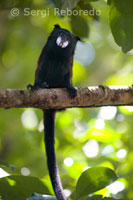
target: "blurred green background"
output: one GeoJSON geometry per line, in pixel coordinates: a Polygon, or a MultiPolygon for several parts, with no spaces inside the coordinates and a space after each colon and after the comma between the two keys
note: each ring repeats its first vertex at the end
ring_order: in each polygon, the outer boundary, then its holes
{"type": "MultiPolygon", "coordinates": [[[[68,17],[60,17],[54,14],[54,8],[50,5],[48,1],[38,0],[31,1],[24,1],[14,5],[18,8],[20,12],[18,16],[12,16],[10,11],[13,6],[10,2],[6,1],[1,4],[0,17],[0,88],[26,89],[27,84],[34,82],[34,75],[37,64],[37,60],[50,32],[52,31],[54,24],[59,24],[60,26],[69,30],[80,36],[84,42],[79,42],[76,50],[73,71],[73,82],[74,86],[81,87],[101,85],[131,85],[133,78],[133,67],[132,50],[124,54],[114,40],[108,22],[109,7],[105,0],[90,3],[92,7],[100,11],[100,16],[90,16],[88,17],[82,16],[83,19],[74,16],[68,17]],[[25,16],[23,8],[27,7],[30,10],[46,10],[37,14],[25,16]]],[[[85,168],[98,165],[109,167],[115,170],[119,178],[115,184],[96,193],[109,196],[112,194],[124,198],[133,199],[133,133],[132,129],[133,117],[133,107],[126,106],[124,107],[116,107],[86,108],[82,109],[78,108],[68,109],[65,112],[57,113],[56,124],[56,142],[55,146],[60,173],[64,188],[68,193],[72,191],[75,186],[77,179],[85,168]]],[[[10,164],[16,166],[14,173],[6,167],[2,167],[5,171],[0,170],[0,176],[2,177],[4,172],[27,175],[29,175],[49,180],[46,164],[43,136],[42,113],[39,109],[10,109],[8,110],[0,109],[0,160],[10,164]]]]}

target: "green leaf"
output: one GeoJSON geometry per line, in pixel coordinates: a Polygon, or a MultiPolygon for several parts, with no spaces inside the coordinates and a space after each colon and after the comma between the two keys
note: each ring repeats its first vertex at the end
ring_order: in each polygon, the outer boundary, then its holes
{"type": "Polygon", "coordinates": [[[1,1],[0,8],[1,10],[4,9],[10,8],[8,9],[15,8],[22,8],[29,7],[29,9],[32,5],[32,1],[31,0],[23,1],[13,0],[9,2],[8,0],[4,0],[6,1],[1,1]]]}
{"type": "MultiPolygon", "coordinates": [[[[105,197],[105,198],[103,198],[103,195],[93,195],[93,196],[87,198],[87,200],[122,200],[122,199],[119,199],[118,198],[116,199],[116,198],[112,198],[112,197],[105,197]]],[[[124,199],[123,200],[124,200],[124,199]]]]}
{"type": "Polygon", "coordinates": [[[65,10],[69,9],[70,10],[74,8],[79,1],[80,0],[63,0],[62,3],[62,8],[61,9],[65,10]]]}
{"type": "Polygon", "coordinates": [[[50,189],[49,183],[48,181],[36,178],[36,177],[25,176],[17,175],[14,175],[6,177],[0,179],[0,196],[2,196],[2,199],[7,200],[13,200],[17,199],[19,200],[23,200],[27,198],[33,194],[35,192],[44,194],[50,194],[49,187],[50,189]]]}
{"type": "Polygon", "coordinates": [[[89,16],[95,19],[96,20],[100,19],[99,18],[99,16],[97,14],[96,8],[95,10],[89,2],[81,1],[78,3],[78,6],[82,9],[80,10],[85,10],[83,11],[87,10],[88,12],[88,16],[89,16]]]}
{"type": "Polygon", "coordinates": [[[89,2],[95,2],[100,0],[80,0],[80,2],[88,3],[89,2]]]}
{"type": "Polygon", "coordinates": [[[122,1],[117,0],[113,0],[111,3],[111,5],[109,15],[109,20],[112,33],[114,37],[115,41],[118,45],[122,47],[123,52],[125,53],[132,49],[133,47],[133,1],[131,0],[120,0],[122,1]]]}
{"type": "Polygon", "coordinates": [[[117,179],[117,177],[114,171],[109,168],[98,166],[97,167],[93,167],[88,169],[82,173],[78,180],[76,187],[76,196],[79,198],[92,193],[104,188],[105,187],[113,182],[117,179]]]}
{"type": "Polygon", "coordinates": [[[57,8],[65,10],[69,9],[70,10],[74,8],[79,1],[80,0],[45,0],[54,7],[59,7],[57,8]]]}
{"type": "Polygon", "coordinates": [[[80,16],[71,16],[72,22],[71,20],[71,24],[72,32],[76,35],[80,37],[88,37],[89,31],[89,26],[87,22],[87,20],[80,16]]]}
{"type": "Polygon", "coordinates": [[[108,5],[112,5],[111,4],[113,0],[108,0],[107,3],[108,5]]]}
{"type": "Polygon", "coordinates": [[[56,200],[56,197],[48,195],[41,195],[37,193],[34,193],[33,195],[26,199],[27,200],[56,200]]]}
{"type": "Polygon", "coordinates": [[[2,160],[0,160],[0,165],[1,167],[5,166],[12,170],[13,172],[16,168],[16,166],[14,165],[9,164],[6,162],[2,160]]]}
{"type": "Polygon", "coordinates": [[[62,0],[46,0],[50,5],[56,8],[56,7],[60,9],[61,9],[62,5],[62,0]]]}

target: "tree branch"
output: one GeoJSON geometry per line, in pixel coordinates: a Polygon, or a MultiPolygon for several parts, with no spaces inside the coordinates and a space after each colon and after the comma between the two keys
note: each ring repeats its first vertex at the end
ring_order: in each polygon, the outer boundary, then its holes
{"type": "Polygon", "coordinates": [[[112,106],[133,105],[133,86],[114,86],[110,87],[104,86],[97,86],[99,87],[77,88],[77,97],[73,99],[70,99],[67,91],[65,88],[61,89],[40,89],[33,92],[26,90],[3,89],[0,89],[0,108],[19,108],[30,107],[43,109],[56,108],[60,108],[81,107],[92,107],[105,106],[109,105],[112,106]]]}

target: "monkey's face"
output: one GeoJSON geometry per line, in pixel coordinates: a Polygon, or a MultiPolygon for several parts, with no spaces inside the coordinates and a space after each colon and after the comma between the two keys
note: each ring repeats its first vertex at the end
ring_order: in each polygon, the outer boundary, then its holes
{"type": "Polygon", "coordinates": [[[58,56],[62,55],[64,58],[64,56],[69,57],[73,55],[74,53],[75,48],[78,40],[77,37],[78,36],[76,36],[72,33],[65,29],[59,28],[61,29],[56,29],[55,31],[55,35],[54,40],[55,38],[55,44],[56,48],[55,49],[56,55],[60,55],[58,56]]]}
{"type": "Polygon", "coordinates": [[[57,38],[56,41],[57,46],[61,47],[62,48],[66,48],[70,43],[70,37],[63,33],[60,33],[57,38]]]}
{"type": "Polygon", "coordinates": [[[47,51],[52,55],[60,58],[63,57],[69,57],[73,56],[77,41],[80,40],[79,37],[76,36],[72,33],[66,29],[61,28],[59,25],[55,25],[55,27],[50,36],[47,43],[47,51]]]}
{"type": "Polygon", "coordinates": [[[56,41],[55,41],[57,46],[58,46],[64,49],[70,46],[72,47],[70,48],[75,48],[77,41],[81,39],[80,38],[76,36],[72,33],[66,29],[61,28],[59,25],[55,25],[55,27],[53,31],[53,34],[56,41]]]}

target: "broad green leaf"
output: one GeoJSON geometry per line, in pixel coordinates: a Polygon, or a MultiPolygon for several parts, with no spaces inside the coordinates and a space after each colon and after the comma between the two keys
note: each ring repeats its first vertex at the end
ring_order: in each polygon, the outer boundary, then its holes
{"type": "Polygon", "coordinates": [[[109,6],[111,4],[113,0],[108,0],[107,3],[109,6]]]}
{"type": "MultiPolygon", "coordinates": [[[[103,196],[101,195],[95,195],[91,197],[86,198],[88,199],[86,200],[117,200],[115,199],[117,198],[107,197],[103,198],[103,196]]],[[[123,199],[116,199],[118,200],[122,200],[123,199]]]]}
{"type": "Polygon", "coordinates": [[[80,2],[88,3],[89,2],[93,2],[98,1],[100,0],[80,0],[80,2]]]}
{"type": "Polygon", "coordinates": [[[30,8],[32,4],[32,1],[31,0],[23,1],[14,0],[12,1],[4,0],[6,1],[1,1],[0,8],[1,9],[5,9],[10,8],[8,9],[15,8],[22,8],[29,7],[30,8]]]}
{"type": "Polygon", "coordinates": [[[131,0],[113,0],[111,3],[111,5],[109,15],[109,20],[111,28],[112,33],[114,37],[115,41],[118,45],[122,47],[122,51],[125,53],[132,49],[133,47],[133,1],[131,0]]]}
{"type": "Polygon", "coordinates": [[[80,16],[73,16],[71,17],[72,21],[71,22],[72,32],[76,35],[80,37],[88,37],[89,31],[89,26],[86,19],[80,16]]]}
{"type": "Polygon", "coordinates": [[[50,4],[52,5],[50,6],[56,7],[60,9],[61,9],[62,5],[62,0],[45,0],[50,4]]]}
{"type": "Polygon", "coordinates": [[[65,10],[69,9],[70,10],[74,8],[79,1],[80,0],[45,0],[54,7],[57,7],[61,9],[65,10]]]}
{"type": "Polygon", "coordinates": [[[15,167],[17,166],[9,164],[6,162],[2,160],[0,160],[0,166],[3,167],[1,166],[6,166],[7,167],[13,171],[17,168],[15,167]]]}
{"type": "Polygon", "coordinates": [[[95,2],[100,0],[89,0],[89,2],[95,2]]]}
{"type": "Polygon", "coordinates": [[[87,9],[88,13],[88,17],[89,16],[93,18],[96,20],[100,19],[99,18],[99,14],[98,16],[97,13],[96,9],[94,9],[90,3],[91,2],[80,1],[78,4],[78,5],[82,11],[83,10],[86,11],[87,9]]]}
{"type": "Polygon", "coordinates": [[[0,196],[5,200],[23,200],[27,198],[33,194],[35,192],[43,194],[50,194],[49,188],[49,182],[45,180],[39,179],[35,177],[26,176],[16,175],[11,175],[13,176],[8,176],[0,179],[0,196]]]}
{"type": "Polygon", "coordinates": [[[64,0],[62,1],[62,5],[61,9],[65,10],[69,9],[70,10],[74,8],[79,1],[80,0],[64,0]]]}
{"type": "Polygon", "coordinates": [[[91,128],[87,134],[88,134],[87,137],[87,138],[92,139],[96,139],[98,141],[105,143],[109,143],[109,144],[114,141],[116,141],[116,140],[121,138],[121,136],[117,130],[115,130],[108,125],[107,124],[106,129],[101,130],[96,128],[91,128]]]}
{"type": "Polygon", "coordinates": [[[105,187],[113,182],[117,179],[117,177],[114,171],[109,168],[98,166],[100,167],[96,166],[98,167],[93,167],[88,169],[82,173],[78,180],[76,187],[76,196],[79,198],[92,193],[97,191],[105,187]]]}
{"type": "Polygon", "coordinates": [[[26,199],[27,200],[56,200],[56,197],[48,195],[43,195],[36,193],[33,194],[33,195],[26,199]]]}

